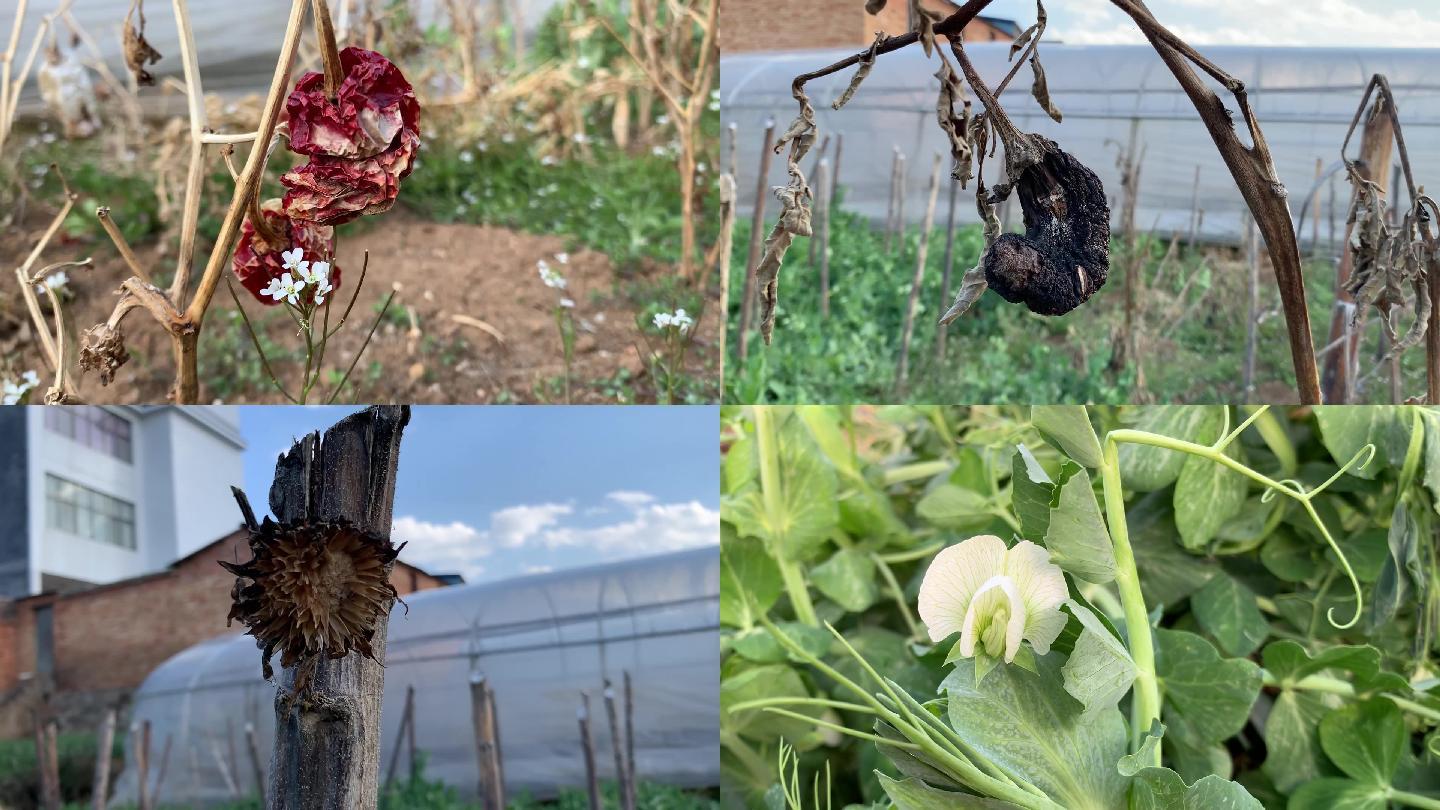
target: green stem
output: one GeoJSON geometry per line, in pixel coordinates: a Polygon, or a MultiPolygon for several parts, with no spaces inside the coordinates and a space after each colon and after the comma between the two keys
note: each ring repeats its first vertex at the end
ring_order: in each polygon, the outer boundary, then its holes
{"type": "Polygon", "coordinates": [[[907,626],[911,639],[920,639],[922,634],[915,618],[911,613],[903,590],[899,584],[889,566],[880,555],[872,553],[871,557],[881,574],[907,626]]]}
{"type": "Polygon", "coordinates": [[[727,750],[741,763],[757,782],[768,784],[772,781],[771,767],[769,762],[757,752],[734,731],[722,729],[720,733],[721,744],[727,750]]]}
{"type": "Polygon", "coordinates": [[[908,481],[930,478],[949,471],[954,466],[952,462],[938,460],[923,462],[919,462],[889,469],[885,471],[882,477],[883,484],[887,486],[908,481]]]}
{"type": "MultiPolygon", "coordinates": [[[[773,411],[767,406],[754,406],[752,410],[755,427],[762,497],[769,524],[773,527],[779,525],[783,508],[779,459],[773,411]]],[[[797,619],[811,627],[819,627],[820,623],[809,595],[803,573],[796,562],[786,559],[772,546],[770,551],[777,564],[797,619]]]]}
{"type": "MultiPolygon", "coordinates": [[[[1134,722],[1131,730],[1132,746],[1138,751],[1141,737],[1160,716],[1161,701],[1155,663],[1153,638],[1133,552],[1129,539],[1118,459],[1118,445],[1113,432],[1106,439],[1101,470],[1107,521],[1109,525],[1116,563],[1116,583],[1125,618],[1130,653],[1136,669],[1134,688],[1134,722]]],[[[1160,751],[1156,746],[1151,765],[1160,766],[1160,751]]]]}
{"type": "Polygon", "coordinates": [[[1268,447],[1280,463],[1283,474],[1288,477],[1293,476],[1298,468],[1297,451],[1283,425],[1271,410],[1266,409],[1254,422],[1255,427],[1268,447]]]}
{"type": "MultiPolygon", "coordinates": [[[[1358,695],[1352,682],[1321,674],[1311,675],[1294,682],[1285,682],[1275,678],[1270,672],[1262,670],[1262,682],[1265,686],[1331,694],[1344,697],[1354,697],[1358,695]]],[[[1440,712],[1434,709],[1395,694],[1382,692],[1378,694],[1388,699],[1401,709],[1435,723],[1440,723],[1440,712]]]]}
{"type": "Polygon", "coordinates": [[[1401,804],[1426,810],[1440,810],[1440,799],[1433,798],[1391,788],[1387,790],[1387,799],[1401,804]]]}

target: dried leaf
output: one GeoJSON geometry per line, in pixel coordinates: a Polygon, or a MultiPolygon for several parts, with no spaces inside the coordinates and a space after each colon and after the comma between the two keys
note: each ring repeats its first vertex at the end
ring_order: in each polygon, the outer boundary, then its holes
{"type": "Polygon", "coordinates": [[[877,49],[880,43],[886,37],[882,32],[877,32],[876,36],[870,47],[860,59],[858,67],[846,89],[837,100],[832,103],[832,109],[839,110],[849,102],[857,91],[860,85],[869,74],[874,64],[877,49]]]}
{"type": "Polygon", "coordinates": [[[154,64],[160,60],[161,54],[152,47],[144,37],[145,21],[143,9],[143,0],[133,0],[124,20],[122,32],[122,44],[126,65],[135,77],[137,84],[144,86],[154,85],[154,77],[143,67],[147,64],[154,64]],[[138,16],[138,22],[132,22],[132,16],[138,16]]]}
{"type": "Polygon", "coordinates": [[[1049,116],[1057,123],[1062,122],[1062,115],[1060,111],[1054,104],[1050,97],[1044,71],[1039,59],[1038,50],[1030,59],[1034,77],[1032,88],[1032,95],[1049,116]]]}
{"type": "Polygon", "coordinates": [[[1033,37],[1039,31],[1039,24],[1028,27],[1012,43],[1007,59],[1007,61],[1012,61],[1017,53],[1023,50],[1033,37]]]}
{"type": "Polygon", "coordinates": [[[988,286],[983,268],[977,265],[965,273],[962,279],[960,288],[950,308],[941,316],[939,323],[943,326],[948,325],[964,314],[982,297],[988,286]]]}

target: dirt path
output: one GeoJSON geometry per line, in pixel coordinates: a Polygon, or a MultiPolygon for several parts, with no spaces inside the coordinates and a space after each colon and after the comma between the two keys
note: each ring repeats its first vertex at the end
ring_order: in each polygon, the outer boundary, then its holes
{"type": "MultiPolygon", "coordinates": [[[[335,304],[348,304],[366,250],[370,251],[369,273],[347,326],[331,343],[324,363],[327,379],[339,380],[392,287],[398,290],[395,301],[351,377],[354,386],[340,400],[434,403],[562,401],[564,364],[554,309],[560,295],[540,282],[535,263],[542,258],[565,274],[578,332],[572,372],[573,402],[655,401],[655,386],[643,358],[647,348],[635,323],[648,302],[631,299],[635,290],[653,289],[668,268],[622,278],[605,255],[584,249],[571,252],[564,266],[555,257],[566,248],[563,238],[519,233],[498,227],[430,223],[397,210],[370,231],[341,239],[338,262],[344,274],[335,304]]],[[[284,402],[262,371],[250,339],[223,285],[209,314],[201,341],[201,401],[284,402]]],[[[82,379],[81,396],[95,402],[161,402],[172,380],[169,341],[141,312],[126,321],[127,344],[133,357],[106,389],[91,375],[82,379]]],[[[94,255],[96,269],[70,273],[76,319],[82,328],[106,318],[123,269],[111,246],[60,242],[46,251],[44,262],[94,255]]],[[[293,390],[301,372],[297,360],[300,342],[293,323],[279,308],[260,305],[236,284],[247,314],[267,340],[266,349],[277,376],[293,390]]],[[[21,317],[23,306],[16,295],[0,308],[0,348],[22,368],[45,368],[21,317]]],[[[716,307],[703,322],[687,363],[689,376],[713,381],[716,375],[716,307]]],[[[42,227],[49,214],[35,212],[21,235],[0,236],[0,267],[17,267],[31,244],[29,233],[42,227]]],[[[149,246],[138,251],[151,266],[167,267],[173,262],[149,246]]]]}

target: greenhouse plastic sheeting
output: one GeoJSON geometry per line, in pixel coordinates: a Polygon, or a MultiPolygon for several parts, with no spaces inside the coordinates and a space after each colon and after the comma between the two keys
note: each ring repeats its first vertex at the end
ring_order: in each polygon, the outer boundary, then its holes
{"type": "MultiPolygon", "coordinates": [[[[1031,70],[1024,66],[1002,99],[1019,128],[1051,138],[1098,174],[1117,213],[1120,187],[1116,156],[1133,141],[1142,156],[1136,222],[1140,230],[1189,233],[1198,170],[1198,207],[1203,210],[1202,237],[1233,242],[1243,230],[1244,202],[1199,117],[1172,74],[1149,46],[1098,46],[1046,43],[1040,48],[1051,96],[1063,115],[1063,123],[1055,124],[1030,96],[1031,70]]],[[[1342,238],[1350,190],[1340,166],[1340,146],[1367,82],[1376,72],[1387,76],[1394,92],[1417,183],[1436,188],[1440,175],[1440,49],[1265,48],[1228,46],[1199,48],[1203,54],[1245,84],[1296,217],[1315,183],[1317,157],[1331,176],[1319,186],[1320,241],[1342,238]]],[[[887,216],[893,148],[906,154],[905,217],[912,224],[923,218],[933,154],[949,151],[935,118],[938,60],[913,47],[881,56],[849,105],[836,112],[830,106],[849,83],[853,67],[805,85],[817,113],[820,139],[843,132],[839,172],[845,208],[880,222],[887,216]]],[[[790,86],[793,77],[835,63],[855,50],[735,54],[721,59],[722,124],[737,124],[738,182],[742,212],[752,212],[764,123],[772,117],[781,133],[798,111],[790,86]]],[[[966,48],[981,76],[992,88],[1010,68],[1008,44],[976,43],[966,48]]],[[[958,221],[977,222],[972,184],[957,202],[958,221]]],[[[767,185],[785,183],[784,152],[774,157],[767,185]]],[[[985,165],[987,183],[993,183],[1004,162],[1000,153],[985,165]]],[[[936,221],[944,222],[947,186],[942,186],[936,221]]],[[[1308,214],[1301,241],[1309,243],[1314,226],[1308,214]]],[[[772,223],[779,204],[767,198],[767,221],[772,223]]],[[[1011,228],[1020,227],[1018,204],[1008,215],[1011,228]]],[[[1212,82],[1230,109],[1237,110],[1233,98],[1212,82]]],[[[814,151],[801,168],[812,174],[814,151]]],[[[1243,141],[1250,142],[1236,111],[1243,141]]],[[[1359,136],[1350,146],[1354,158],[1359,136]]]]}
{"type": "MultiPolygon", "coordinates": [[[[583,787],[585,773],[576,720],[581,690],[590,692],[601,777],[611,778],[613,756],[601,698],[607,677],[618,686],[629,671],[635,694],[635,765],[638,778],[694,787],[711,786],[719,781],[718,627],[719,556],[713,547],[588,568],[422,592],[408,598],[409,612],[397,605],[390,618],[382,723],[382,778],[396,744],[408,686],[415,686],[416,744],[427,756],[426,773],[474,797],[479,779],[468,686],[473,672],[483,675],[495,691],[507,791],[546,797],[562,787],[583,787]]],[[[274,731],[274,686],[260,678],[260,653],[250,636],[226,635],[189,648],[157,667],[135,694],[131,723],[152,722],[152,763],[168,739],[172,743],[163,786],[164,802],[220,802],[254,789],[254,772],[245,747],[244,726],[251,722],[257,730],[262,768],[267,772],[274,731]]],[[[117,796],[130,800],[137,794],[134,767],[127,767],[117,785],[117,796]]]]}

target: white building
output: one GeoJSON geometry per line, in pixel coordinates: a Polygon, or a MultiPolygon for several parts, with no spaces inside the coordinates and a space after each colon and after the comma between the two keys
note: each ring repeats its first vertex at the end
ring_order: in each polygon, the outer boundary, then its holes
{"type": "Polygon", "coordinates": [[[171,406],[9,407],[0,412],[0,512],[0,597],[20,597],[48,591],[70,591],[159,571],[192,549],[181,542],[218,537],[236,528],[239,517],[228,486],[243,484],[243,448],[237,410],[222,406],[179,408],[171,406]]]}

